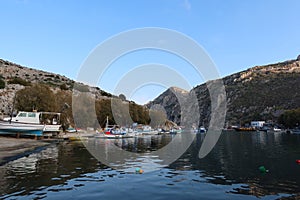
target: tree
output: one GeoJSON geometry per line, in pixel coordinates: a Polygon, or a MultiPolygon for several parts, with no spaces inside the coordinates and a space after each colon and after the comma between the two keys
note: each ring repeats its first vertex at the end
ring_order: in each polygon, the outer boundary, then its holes
{"type": "Polygon", "coordinates": [[[122,101],[126,101],[126,96],[124,94],[120,94],[119,97],[122,101]]]}
{"type": "Polygon", "coordinates": [[[63,90],[68,90],[68,88],[66,84],[64,83],[60,85],[60,89],[63,90]]]}
{"type": "Polygon", "coordinates": [[[281,114],[278,120],[279,123],[283,125],[287,128],[292,128],[296,127],[300,125],[300,108],[297,109],[285,111],[282,115],[281,114]]]}
{"type": "Polygon", "coordinates": [[[34,110],[43,111],[53,111],[57,110],[56,103],[56,99],[54,94],[51,89],[47,86],[42,84],[36,84],[18,91],[16,94],[16,101],[15,105],[16,109],[24,111],[30,111],[34,110]]]}
{"type": "Polygon", "coordinates": [[[113,118],[111,107],[111,100],[109,99],[102,99],[95,102],[95,108],[98,122],[101,127],[105,127],[106,123],[106,122],[107,116],[109,120],[109,124],[115,124],[115,122],[113,118]]]}
{"type": "Polygon", "coordinates": [[[57,108],[56,112],[60,112],[61,114],[60,120],[62,125],[63,129],[64,130],[70,126],[74,127],[74,123],[72,111],[72,106],[71,108],[72,102],[72,92],[68,91],[60,90],[62,91],[58,91],[55,96],[56,96],[56,108],[57,108]]]}

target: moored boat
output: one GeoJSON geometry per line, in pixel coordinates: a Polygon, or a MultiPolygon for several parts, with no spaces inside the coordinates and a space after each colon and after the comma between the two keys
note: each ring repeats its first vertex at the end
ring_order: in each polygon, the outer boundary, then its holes
{"type": "Polygon", "coordinates": [[[60,129],[61,126],[59,122],[60,120],[60,113],[46,112],[31,112],[19,111],[16,117],[8,117],[3,119],[0,124],[0,131],[3,133],[23,133],[41,136],[44,134],[51,133],[57,133],[61,130],[60,129]]]}
{"type": "Polygon", "coordinates": [[[119,127],[118,125],[109,125],[108,118],[108,116],[106,120],[106,125],[104,129],[103,133],[99,133],[94,136],[97,138],[103,138],[112,139],[125,138],[134,137],[135,135],[134,133],[130,134],[129,135],[128,130],[130,130],[123,127],[119,127]]]}
{"type": "Polygon", "coordinates": [[[234,127],[233,129],[237,131],[246,131],[244,132],[249,131],[256,131],[257,129],[253,127],[234,127]]]}
{"type": "Polygon", "coordinates": [[[32,135],[41,136],[43,135],[44,125],[40,124],[33,124],[17,122],[1,121],[0,122],[0,134],[16,134],[14,133],[21,134],[32,135]]]}

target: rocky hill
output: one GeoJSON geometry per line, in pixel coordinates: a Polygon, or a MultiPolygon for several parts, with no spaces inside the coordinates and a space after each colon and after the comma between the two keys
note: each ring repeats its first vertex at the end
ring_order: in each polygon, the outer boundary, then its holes
{"type": "Polygon", "coordinates": [[[150,101],[147,105],[148,108],[156,109],[160,109],[162,107],[163,107],[165,112],[168,117],[168,120],[175,122],[180,122],[181,113],[181,109],[179,99],[181,99],[183,100],[188,97],[189,93],[188,91],[176,87],[172,87],[168,89],[158,97],[152,101],[150,101]],[[157,104],[158,105],[162,106],[160,108],[157,108],[157,104]]]}
{"type": "MultiPolygon", "coordinates": [[[[55,92],[62,90],[67,91],[72,91],[75,81],[61,75],[34,69],[21,66],[17,64],[7,61],[0,59],[0,112],[7,115],[11,110],[15,93],[21,89],[34,83],[39,83],[47,85],[55,92]]],[[[79,83],[78,84],[78,90],[91,92],[97,99],[108,98],[114,96],[96,87],[92,87],[79,83]]]]}
{"type": "MultiPolygon", "coordinates": [[[[238,125],[248,123],[253,120],[271,120],[276,121],[280,114],[281,114],[286,110],[300,108],[300,55],[297,59],[263,66],[258,66],[227,76],[222,79],[225,87],[227,104],[226,125],[238,125]]],[[[181,122],[178,114],[182,105],[179,105],[178,100],[172,91],[172,89],[169,89],[147,105],[149,107],[153,106],[154,103],[163,106],[169,119],[177,123],[181,122]]],[[[207,82],[196,87],[191,91],[185,95],[188,99],[189,94],[196,93],[198,100],[200,116],[200,125],[208,126],[211,113],[211,108],[210,95],[207,86],[207,82]]]]}

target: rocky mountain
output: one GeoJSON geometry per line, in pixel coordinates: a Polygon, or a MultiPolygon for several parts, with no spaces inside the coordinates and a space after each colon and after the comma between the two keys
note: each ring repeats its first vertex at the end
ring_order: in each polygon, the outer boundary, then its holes
{"type": "Polygon", "coordinates": [[[149,102],[147,105],[148,108],[156,109],[160,110],[158,109],[164,108],[164,110],[167,116],[168,116],[168,120],[179,123],[181,118],[181,113],[180,100],[183,100],[187,98],[189,94],[189,92],[185,90],[181,89],[177,87],[171,87],[154,100],[149,102]],[[159,107],[156,105],[160,105],[159,107]]]}
{"type": "MultiPolygon", "coordinates": [[[[280,114],[281,114],[286,110],[300,108],[300,55],[297,59],[269,65],[253,67],[243,71],[222,78],[225,87],[226,95],[227,108],[225,125],[238,125],[248,123],[253,120],[271,120],[276,121],[280,114]]],[[[211,82],[207,82],[192,89],[189,93],[185,93],[185,102],[180,105],[173,89],[171,88],[166,91],[147,105],[149,108],[155,104],[161,105],[165,110],[169,119],[177,123],[180,123],[180,109],[184,104],[188,104],[191,93],[196,94],[198,102],[198,107],[200,115],[199,125],[204,125],[208,127],[212,111],[211,112],[211,107],[210,93],[207,86],[211,82]]],[[[190,108],[194,109],[191,105],[190,108]]]]}

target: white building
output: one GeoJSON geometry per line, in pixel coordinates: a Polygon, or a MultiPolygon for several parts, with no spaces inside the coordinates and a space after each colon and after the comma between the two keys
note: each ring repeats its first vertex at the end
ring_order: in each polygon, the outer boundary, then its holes
{"type": "Polygon", "coordinates": [[[266,121],[252,121],[251,123],[251,127],[258,128],[262,128],[264,126],[265,122],[266,121]]]}

